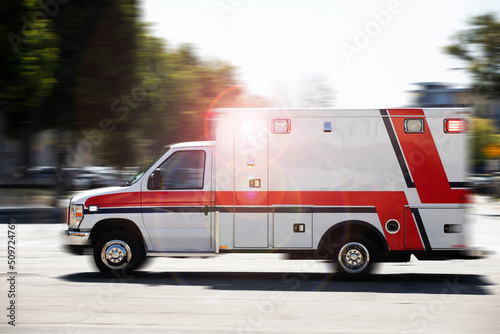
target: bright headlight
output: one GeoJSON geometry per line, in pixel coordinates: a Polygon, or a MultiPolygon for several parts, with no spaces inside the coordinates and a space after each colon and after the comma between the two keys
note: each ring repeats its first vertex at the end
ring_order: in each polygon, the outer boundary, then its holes
{"type": "Polygon", "coordinates": [[[74,229],[78,229],[82,220],[84,216],[83,211],[83,205],[81,205],[71,204],[69,210],[69,218],[68,225],[69,227],[74,229]]]}

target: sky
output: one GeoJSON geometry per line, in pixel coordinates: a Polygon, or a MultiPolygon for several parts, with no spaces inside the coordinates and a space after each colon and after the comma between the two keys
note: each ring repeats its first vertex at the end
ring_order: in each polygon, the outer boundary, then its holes
{"type": "Polygon", "coordinates": [[[274,100],[286,101],[289,107],[297,107],[308,84],[318,81],[329,86],[335,93],[334,108],[382,108],[406,106],[411,103],[411,92],[416,82],[444,82],[464,86],[472,81],[464,69],[465,63],[443,53],[443,47],[451,43],[451,37],[465,28],[470,17],[492,12],[500,18],[500,0],[359,0],[355,1],[323,0],[142,0],[141,8],[144,21],[150,23],[152,34],[165,40],[168,46],[175,47],[182,43],[189,43],[194,45],[201,59],[226,61],[236,67],[240,81],[250,94],[262,95],[274,100]]]}

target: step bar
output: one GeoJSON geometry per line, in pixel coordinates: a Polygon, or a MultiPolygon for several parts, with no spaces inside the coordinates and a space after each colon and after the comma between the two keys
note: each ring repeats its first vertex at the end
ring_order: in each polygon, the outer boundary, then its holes
{"type": "Polygon", "coordinates": [[[218,253],[170,253],[152,252],[147,254],[148,257],[178,257],[182,258],[189,257],[214,257],[218,255],[218,253]]]}

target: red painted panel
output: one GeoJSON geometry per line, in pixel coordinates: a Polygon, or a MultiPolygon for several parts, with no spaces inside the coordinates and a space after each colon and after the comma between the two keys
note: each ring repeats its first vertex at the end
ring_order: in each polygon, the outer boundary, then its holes
{"type": "MultiPolygon", "coordinates": [[[[304,192],[269,192],[269,205],[304,205],[327,206],[375,206],[384,234],[391,250],[405,250],[404,239],[400,236],[405,234],[405,213],[404,206],[408,204],[405,193],[397,191],[363,192],[359,191],[347,192],[302,191],[304,192]],[[385,223],[391,219],[395,219],[399,221],[401,226],[401,231],[397,234],[390,234],[385,231],[385,223]]],[[[414,221],[412,216],[408,217],[406,235],[414,241],[412,249],[424,249],[414,221]]]]}
{"type": "Polygon", "coordinates": [[[404,133],[404,123],[405,117],[390,117],[399,140],[400,145],[404,155],[414,183],[422,203],[466,203],[466,197],[467,191],[464,189],[451,189],[449,182],[436,146],[433,138],[428,126],[423,110],[419,109],[393,109],[388,111],[391,116],[413,116],[423,118],[426,131],[421,134],[404,133]]]}
{"type": "Polygon", "coordinates": [[[141,192],[126,192],[124,193],[120,193],[104,195],[96,196],[90,198],[85,202],[85,206],[88,207],[91,205],[97,205],[102,208],[117,207],[141,207],[141,192]]]}

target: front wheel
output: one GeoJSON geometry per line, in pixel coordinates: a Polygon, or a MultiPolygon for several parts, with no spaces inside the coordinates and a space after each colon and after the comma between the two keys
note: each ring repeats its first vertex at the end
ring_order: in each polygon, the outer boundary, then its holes
{"type": "Polygon", "coordinates": [[[144,262],[146,254],[144,249],[134,237],[123,231],[112,231],[108,232],[98,239],[94,246],[94,260],[99,270],[106,276],[112,276],[121,277],[136,269],[144,262]]]}
{"type": "Polygon", "coordinates": [[[377,254],[376,249],[370,241],[366,238],[354,238],[349,241],[340,243],[335,256],[334,261],[336,262],[337,274],[343,278],[354,279],[364,278],[371,272],[373,265],[377,260],[377,254]]]}

